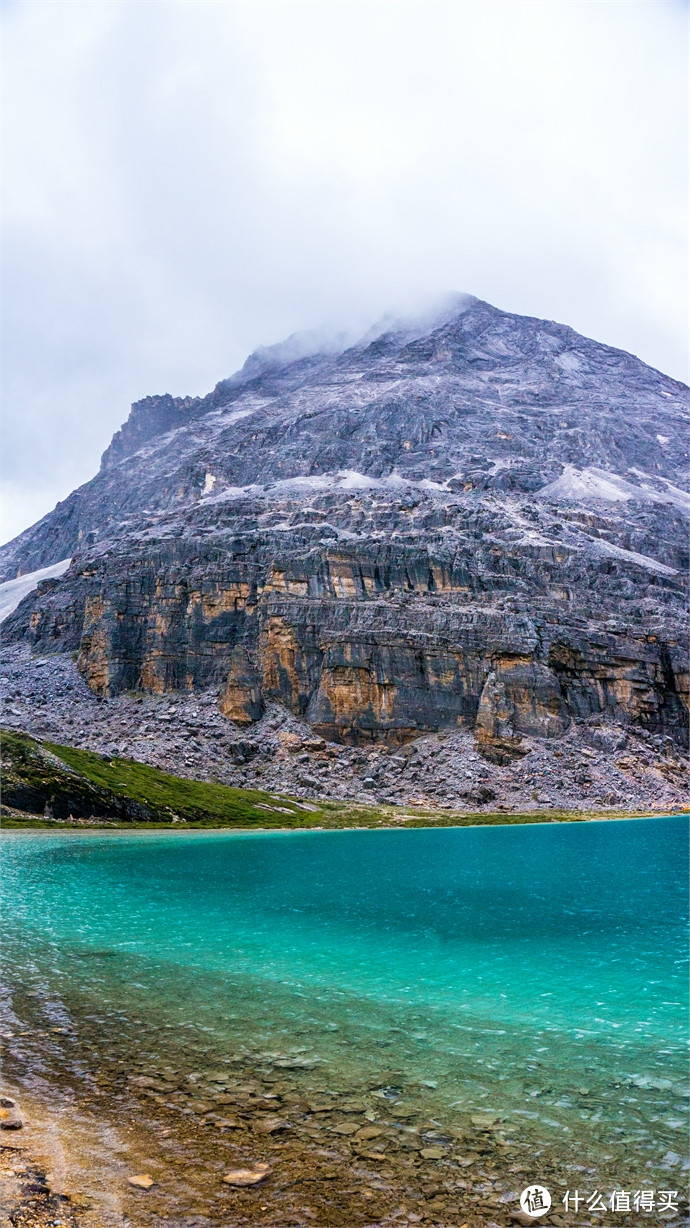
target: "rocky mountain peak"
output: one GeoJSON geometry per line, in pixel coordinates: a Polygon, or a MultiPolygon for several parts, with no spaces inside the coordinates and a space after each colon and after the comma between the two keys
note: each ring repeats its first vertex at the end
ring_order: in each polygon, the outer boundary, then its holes
{"type": "Polygon", "coordinates": [[[221,709],[230,720],[249,727],[277,702],[329,740],[403,743],[426,732],[471,729],[486,755],[511,759],[526,738],[562,739],[588,720],[626,724],[682,739],[686,728],[687,679],[683,611],[687,557],[689,389],[630,355],[582,336],[565,325],[504,312],[478,299],[459,295],[421,320],[384,320],[357,341],[306,334],[256,352],[239,371],[202,398],[148,397],[138,403],[106,452],[101,472],[0,553],[7,579],[73,557],[72,567],[52,587],[27,598],[5,625],[6,635],[42,650],[78,652],[82,674],[99,694],[217,688],[221,709]]]}
{"type": "Polygon", "coordinates": [[[113,437],[101,460],[101,471],[117,464],[136,451],[150,440],[170,430],[185,425],[193,415],[195,410],[201,403],[199,398],[187,397],[174,397],[169,394],[148,396],[132,404],[128,419],[113,437]]]}

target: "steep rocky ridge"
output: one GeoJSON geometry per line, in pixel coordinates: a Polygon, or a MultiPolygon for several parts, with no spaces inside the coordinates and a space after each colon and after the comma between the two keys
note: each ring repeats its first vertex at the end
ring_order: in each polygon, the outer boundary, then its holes
{"type": "MultiPolygon", "coordinates": [[[[78,746],[105,756],[145,763],[176,775],[314,800],[423,806],[470,811],[590,810],[614,808],[666,811],[686,804],[685,753],[669,736],[651,733],[640,726],[622,726],[599,717],[572,723],[562,738],[521,737],[521,753],[504,762],[486,759],[472,729],[426,734],[398,748],[382,742],[353,747],[320,739],[304,719],[294,715],[284,704],[269,701],[260,721],[240,727],[219,712],[216,689],[178,693],[124,692],[106,700],[87,686],[70,654],[34,655],[25,642],[7,646],[0,664],[0,691],[4,725],[52,742],[78,746]]],[[[415,817],[402,810],[400,822],[415,817]]]]}
{"type": "Polygon", "coordinates": [[[2,625],[6,641],[24,641],[36,653],[75,652],[83,676],[97,695],[213,690],[227,719],[249,730],[277,703],[332,743],[401,745],[423,735],[464,730],[498,768],[519,758],[537,742],[556,742],[591,724],[629,727],[681,741],[686,737],[688,676],[683,613],[687,558],[689,390],[629,355],[584,338],[563,325],[507,314],[475,299],[457,299],[435,322],[395,324],[344,350],[300,341],[261,352],[205,398],[150,397],[138,403],[106,452],[100,473],[0,553],[5,579],[75,556],[65,577],[44,581],[2,625]]]}

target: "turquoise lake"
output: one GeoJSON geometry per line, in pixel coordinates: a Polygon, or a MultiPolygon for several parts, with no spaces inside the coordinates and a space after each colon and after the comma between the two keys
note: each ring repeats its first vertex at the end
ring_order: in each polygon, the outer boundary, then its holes
{"type": "Polygon", "coordinates": [[[27,1001],[39,1002],[55,1025],[78,1026],[90,1017],[126,1051],[145,1032],[179,1066],[187,1046],[217,1061],[239,1053],[264,1069],[291,1070],[316,1090],[369,1085],[422,1104],[441,1124],[495,1113],[505,1134],[583,1155],[583,1163],[676,1172],[686,1145],[688,1010],[688,817],[641,820],[434,830],[258,833],[7,833],[2,842],[4,909],[3,967],[10,994],[9,1019],[27,1001]]]}

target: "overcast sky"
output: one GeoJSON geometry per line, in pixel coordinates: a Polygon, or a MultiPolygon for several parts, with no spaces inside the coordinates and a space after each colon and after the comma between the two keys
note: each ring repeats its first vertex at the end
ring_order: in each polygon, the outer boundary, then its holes
{"type": "Polygon", "coordinates": [[[137,398],[151,393],[202,394],[241,365],[252,348],[322,324],[363,330],[387,310],[409,311],[427,297],[450,290],[467,291],[508,310],[560,320],[599,340],[630,350],[670,374],[687,379],[688,6],[678,0],[571,2],[510,0],[245,2],[146,0],[6,0],[3,6],[5,91],[5,312],[4,471],[6,494],[3,541],[15,535],[96,471],[101,453],[137,398]]]}

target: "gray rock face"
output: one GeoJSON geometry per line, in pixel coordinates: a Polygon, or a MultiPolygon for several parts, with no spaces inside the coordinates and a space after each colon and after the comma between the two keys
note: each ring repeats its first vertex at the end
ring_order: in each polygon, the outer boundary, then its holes
{"type": "MultiPolygon", "coordinates": [[[[573,721],[563,737],[542,738],[523,735],[517,748],[514,741],[486,743],[469,727],[425,735],[397,748],[380,741],[363,747],[327,742],[283,704],[268,701],[262,718],[244,727],[228,720],[218,711],[218,689],[161,694],[128,690],[106,700],[93,691],[79,674],[71,654],[34,655],[25,642],[5,647],[0,664],[0,699],[5,724],[45,740],[66,743],[107,755],[144,762],[176,775],[271,791],[279,806],[281,793],[308,799],[471,810],[483,808],[528,811],[549,807],[573,810],[642,809],[667,813],[687,800],[686,752],[668,737],[647,732],[641,725],[623,727],[597,716],[573,721]]],[[[402,811],[399,822],[415,817],[402,811]]]]}
{"type": "Polygon", "coordinates": [[[556,323],[509,315],[475,299],[458,299],[440,320],[399,324],[341,352],[315,352],[298,340],[261,352],[205,398],[148,397],[136,405],[104,455],[101,472],[0,553],[3,576],[9,578],[75,555],[66,576],[40,585],[4,624],[5,639],[28,642],[37,652],[77,651],[81,673],[95,692],[217,690],[222,712],[236,724],[251,727],[276,700],[331,742],[401,744],[426,733],[473,728],[486,757],[500,763],[523,753],[523,739],[561,739],[575,724],[601,719],[683,739],[687,726],[687,658],[684,643],[683,593],[687,559],[689,389],[622,352],[593,342],[556,323]]]}

